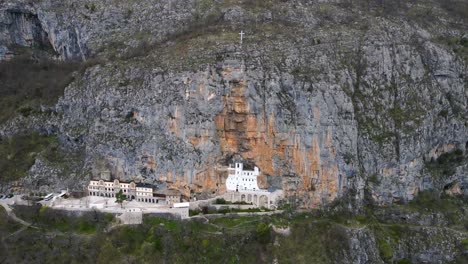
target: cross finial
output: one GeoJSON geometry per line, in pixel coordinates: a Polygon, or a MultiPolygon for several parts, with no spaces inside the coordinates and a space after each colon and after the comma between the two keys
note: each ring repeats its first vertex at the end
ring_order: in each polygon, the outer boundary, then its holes
{"type": "Polygon", "coordinates": [[[243,36],[246,34],[242,31],[239,33],[240,37],[240,44],[242,45],[243,40],[243,36]]]}

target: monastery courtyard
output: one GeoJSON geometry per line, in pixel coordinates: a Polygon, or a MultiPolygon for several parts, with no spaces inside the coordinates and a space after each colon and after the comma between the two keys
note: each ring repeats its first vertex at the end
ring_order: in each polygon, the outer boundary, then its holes
{"type": "Polygon", "coordinates": [[[95,209],[103,212],[112,213],[122,213],[132,211],[142,212],[143,214],[156,213],[165,213],[180,214],[188,210],[185,208],[172,208],[168,205],[164,205],[141,202],[135,200],[129,201],[124,201],[122,205],[115,202],[116,198],[111,198],[91,196],[80,198],[71,198],[65,199],[59,198],[49,201],[41,201],[42,204],[55,209],[70,210],[81,210],[86,211],[95,209]]]}

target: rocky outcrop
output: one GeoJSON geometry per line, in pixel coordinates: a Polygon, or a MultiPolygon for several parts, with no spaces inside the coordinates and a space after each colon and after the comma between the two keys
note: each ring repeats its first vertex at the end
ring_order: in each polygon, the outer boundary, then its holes
{"type": "MultiPolygon", "coordinates": [[[[36,47],[40,49],[45,49],[50,45],[47,33],[43,30],[37,15],[27,10],[11,8],[4,11],[3,14],[2,21],[4,25],[1,34],[5,46],[2,48],[6,50],[8,46],[12,47],[16,45],[26,47],[36,47]]],[[[2,56],[7,56],[4,52],[2,56]]]]}
{"type": "Polygon", "coordinates": [[[75,20],[68,16],[69,12],[56,12],[60,8],[67,8],[60,3],[47,3],[43,2],[34,4],[30,1],[11,1],[0,3],[0,34],[1,38],[0,45],[0,60],[8,59],[15,55],[22,53],[24,48],[30,48],[32,52],[40,55],[63,60],[86,60],[89,54],[87,46],[87,40],[82,39],[83,25],[75,20]],[[43,4],[47,6],[45,9],[38,7],[43,4]]]}
{"type": "MultiPolygon", "coordinates": [[[[260,168],[263,173],[259,181],[262,187],[283,188],[290,202],[305,208],[318,207],[345,195],[361,202],[366,198],[380,204],[411,200],[421,190],[443,187],[452,182],[467,183],[466,170],[458,169],[456,173],[437,178],[427,168],[427,164],[438,159],[444,153],[461,150],[463,160],[455,166],[466,166],[466,95],[466,63],[441,36],[458,38],[464,27],[453,27],[447,20],[440,20],[441,27],[436,29],[410,16],[381,16],[365,9],[327,2],[282,1],[252,4],[242,1],[237,4],[219,1],[174,1],[170,3],[140,1],[116,4],[112,1],[85,1],[81,6],[71,1],[43,1],[28,7],[35,20],[21,19],[22,23],[46,36],[54,50],[63,59],[101,57],[103,62],[87,70],[67,87],[55,110],[60,117],[53,124],[65,145],[86,147],[86,167],[96,175],[103,169],[110,169],[115,178],[135,179],[178,188],[187,196],[199,192],[211,195],[225,191],[226,166],[236,158],[260,168]],[[239,44],[238,33],[241,29],[247,32],[243,45],[239,44]]],[[[17,121],[13,120],[0,129],[2,134],[13,131],[17,121]]],[[[4,13],[11,9],[9,4],[3,5],[4,13]]],[[[439,7],[440,16],[449,16],[439,7]]],[[[23,32],[14,38],[25,39],[23,32]]],[[[414,13],[421,7],[412,6],[414,13]]]]}
{"type": "Polygon", "coordinates": [[[403,227],[394,225],[388,228],[381,227],[374,231],[366,228],[354,229],[348,229],[349,235],[349,248],[344,255],[337,259],[337,263],[390,263],[393,261],[401,261],[405,260],[412,263],[448,263],[456,260],[460,255],[458,248],[466,234],[449,228],[417,227],[403,227]],[[443,243],[437,243],[436,241],[443,241],[443,243]]]}

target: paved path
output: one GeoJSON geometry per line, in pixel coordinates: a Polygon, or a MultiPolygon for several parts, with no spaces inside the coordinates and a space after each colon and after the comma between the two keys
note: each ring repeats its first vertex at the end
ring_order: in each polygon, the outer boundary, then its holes
{"type": "Polygon", "coordinates": [[[0,204],[5,210],[7,214],[7,216],[16,222],[17,222],[24,226],[12,233],[6,236],[1,238],[1,242],[4,249],[5,249],[6,253],[4,260],[1,260],[0,259],[0,263],[4,263],[2,262],[7,259],[8,259],[8,246],[5,240],[10,237],[14,236],[22,232],[28,228],[38,228],[27,222],[17,217],[9,205],[14,204],[15,200],[16,199],[13,198],[9,199],[4,199],[0,200],[0,204]]]}
{"type": "Polygon", "coordinates": [[[258,212],[231,212],[224,214],[220,213],[214,214],[202,214],[189,217],[192,218],[206,218],[204,219],[211,218],[225,217],[234,216],[248,216],[267,215],[279,214],[283,213],[283,210],[275,210],[277,211],[258,212]]]}
{"type": "Polygon", "coordinates": [[[13,204],[14,202],[13,198],[9,199],[3,200],[0,201],[0,205],[5,208],[6,211],[8,216],[13,220],[21,224],[26,227],[29,227],[38,229],[37,227],[32,225],[31,223],[27,222],[22,219],[18,218],[13,211],[10,206],[10,204],[13,204]]]}
{"type": "Polygon", "coordinates": [[[17,217],[13,212],[11,208],[7,205],[2,203],[1,205],[5,208],[6,211],[8,216],[15,221],[27,227],[34,227],[32,224],[25,221],[17,217]]]}

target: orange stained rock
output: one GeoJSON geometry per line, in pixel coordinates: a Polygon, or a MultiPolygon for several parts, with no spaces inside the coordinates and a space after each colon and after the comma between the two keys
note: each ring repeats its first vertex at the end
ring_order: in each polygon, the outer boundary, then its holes
{"type": "Polygon", "coordinates": [[[176,106],[176,109],[174,114],[174,118],[171,118],[169,122],[169,128],[171,132],[178,136],[179,134],[180,136],[180,125],[179,125],[181,121],[181,114],[179,108],[179,106],[176,106]]]}
{"type": "Polygon", "coordinates": [[[203,83],[200,83],[198,86],[198,92],[200,95],[204,95],[205,93],[206,85],[203,81],[203,83]]]}
{"type": "Polygon", "coordinates": [[[147,160],[145,166],[146,168],[153,169],[153,170],[156,169],[156,161],[154,156],[149,155],[145,153],[145,155],[147,158],[147,160]]]}
{"type": "MultiPolygon", "coordinates": [[[[329,164],[322,164],[320,153],[327,150],[332,158],[336,156],[336,151],[333,145],[332,129],[328,128],[324,143],[325,148],[321,150],[317,134],[312,137],[312,148],[307,148],[303,138],[296,131],[280,132],[275,131],[275,116],[271,114],[261,116],[251,112],[245,93],[246,81],[231,83],[231,93],[223,97],[224,107],[223,111],[214,118],[222,153],[227,154],[239,154],[245,159],[252,160],[261,170],[261,176],[257,179],[261,188],[267,188],[266,175],[278,176],[294,174],[298,176],[301,182],[294,193],[287,193],[291,195],[296,195],[302,199],[305,207],[317,207],[323,199],[333,200],[338,192],[337,176],[339,172],[338,167],[335,163],[329,164]],[[273,163],[275,159],[291,166],[274,167],[273,163]],[[312,187],[315,178],[316,183],[312,187]]],[[[315,123],[320,121],[320,110],[317,106],[313,108],[315,123]]],[[[213,187],[212,177],[203,177],[204,181],[202,185],[213,187]]],[[[223,74],[227,75],[232,74],[232,69],[225,69],[223,74]]]]}
{"type": "Polygon", "coordinates": [[[385,177],[393,177],[395,172],[394,173],[394,169],[390,167],[386,167],[388,168],[383,168],[382,171],[382,176],[385,177]]]}
{"type": "Polygon", "coordinates": [[[334,158],[336,157],[336,150],[334,146],[333,147],[332,138],[332,128],[330,127],[327,128],[326,142],[326,146],[331,156],[334,158]]]}
{"type": "Polygon", "coordinates": [[[198,146],[200,142],[200,137],[196,136],[192,136],[189,138],[189,142],[194,146],[198,146]]]}
{"type": "Polygon", "coordinates": [[[443,144],[441,145],[436,147],[432,149],[429,153],[429,159],[434,158],[432,159],[437,159],[440,155],[444,154],[444,153],[452,151],[454,148],[455,150],[455,145],[451,144],[443,144]]]}
{"type": "MultiPolygon", "coordinates": [[[[267,188],[266,175],[277,176],[294,174],[299,183],[296,188],[285,188],[286,195],[295,195],[304,202],[304,207],[318,207],[323,199],[331,200],[339,193],[337,178],[339,172],[337,164],[332,162],[337,153],[333,143],[333,130],[329,127],[326,132],[326,136],[321,138],[316,135],[312,135],[312,142],[304,142],[305,138],[293,129],[285,132],[279,132],[275,130],[275,115],[271,113],[253,113],[245,93],[247,81],[242,80],[230,82],[232,92],[222,97],[225,109],[215,117],[216,134],[220,141],[221,150],[223,154],[239,154],[245,159],[251,160],[260,168],[262,173],[258,180],[260,188],[267,188]],[[329,164],[321,160],[320,154],[328,151],[331,157],[329,164]],[[275,159],[279,161],[277,165],[273,163],[275,159]],[[320,145],[325,146],[321,150],[320,145]]],[[[160,180],[167,181],[170,187],[179,189],[184,195],[189,196],[191,187],[194,191],[225,192],[225,180],[227,176],[215,169],[216,157],[211,163],[202,168],[197,169],[198,173],[192,177],[191,184],[187,182],[187,177],[183,175],[172,175],[170,171],[160,176],[160,180]]],[[[194,146],[199,147],[212,137],[212,131],[204,130],[200,131],[185,131],[188,135],[186,140],[194,146]]],[[[170,131],[179,136],[183,121],[179,107],[176,107],[174,117],[168,121],[170,131]]],[[[199,83],[195,92],[203,96],[206,92],[206,83],[199,83]]],[[[320,107],[314,106],[313,111],[315,122],[320,122],[320,107]]],[[[234,69],[227,67],[221,72],[228,79],[232,76],[234,69]]],[[[149,157],[146,165],[151,168],[156,168],[154,157],[149,157]]],[[[138,119],[138,114],[134,111],[133,117],[138,119]]]]}
{"type": "Polygon", "coordinates": [[[189,136],[189,143],[196,147],[199,145],[202,145],[207,142],[210,138],[210,132],[207,130],[201,130],[199,134],[189,136]]]}
{"type": "Polygon", "coordinates": [[[192,186],[195,190],[196,191],[213,191],[217,189],[217,187],[220,187],[219,178],[218,180],[219,173],[216,172],[214,166],[207,166],[206,169],[199,172],[192,179],[192,186]]]}
{"type": "Polygon", "coordinates": [[[183,195],[187,197],[190,197],[190,190],[189,186],[187,182],[187,178],[182,176],[183,175],[176,175],[175,179],[176,179],[175,181],[169,184],[168,185],[168,189],[175,189],[179,190],[182,194],[183,195]]]}
{"type": "Polygon", "coordinates": [[[226,79],[226,77],[230,77],[232,74],[233,69],[230,67],[224,67],[222,73],[222,74],[226,79]]]}
{"type": "Polygon", "coordinates": [[[314,119],[317,123],[318,122],[320,121],[320,117],[321,113],[320,112],[320,108],[317,106],[316,105],[313,109],[314,119]]]}

